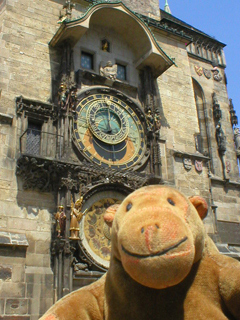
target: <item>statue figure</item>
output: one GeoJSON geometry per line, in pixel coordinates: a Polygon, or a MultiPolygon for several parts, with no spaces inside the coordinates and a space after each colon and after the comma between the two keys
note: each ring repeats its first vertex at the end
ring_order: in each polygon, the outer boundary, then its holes
{"type": "Polygon", "coordinates": [[[214,92],[212,95],[213,105],[218,105],[218,101],[216,93],[214,92]]]}
{"type": "Polygon", "coordinates": [[[216,93],[215,92],[212,94],[213,106],[213,114],[215,121],[219,121],[222,117],[222,112],[220,108],[220,105],[219,105],[216,93]]]}
{"type": "Polygon", "coordinates": [[[154,120],[151,109],[148,109],[146,117],[147,121],[147,130],[148,132],[152,132],[153,131],[154,121],[154,120]]]}
{"type": "Polygon", "coordinates": [[[235,127],[234,130],[234,139],[237,152],[238,151],[240,151],[240,131],[238,127],[235,127]]]}
{"type": "Polygon", "coordinates": [[[109,52],[110,50],[109,46],[109,42],[105,39],[103,40],[102,41],[102,50],[105,52],[109,52]]]}
{"type": "Polygon", "coordinates": [[[67,96],[67,88],[65,84],[63,83],[61,83],[59,88],[58,95],[58,99],[60,107],[62,110],[66,110],[67,96]]]}
{"type": "Polygon", "coordinates": [[[111,80],[116,80],[117,74],[117,64],[115,64],[113,65],[111,61],[108,61],[105,67],[100,66],[100,75],[105,77],[111,80]]]}
{"type": "Polygon", "coordinates": [[[57,208],[59,208],[59,210],[55,215],[56,225],[57,237],[61,238],[65,236],[66,220],[66,215],[64,211],[63,212],[64,207],[61,205],[57,208]]]}
{"type": "Polygon", "coordinates": [[[220,153],[223,154],[226,152],[226,136],[225,136],[223,131],[221,127],[221,123],[219,121],[216,127],[216,135],[218,147],[220,153]]]}
{"type": "Polygon", "coordinates": [[[88,269],[88,264],[84,263],[77,262],[79,261],[74,257],[73,259],[72,266],[73,264],[73,268],[75,275],[78,275],[80,273],[81,275],[81,271],[86,271],[87,273],[88,269]]]}
{"type": "Polygon", "coordinates": [[[156,113],[154,117],[154,119],[156,130],[159,130],[161,127],[161,120],[160,122],[161,118],[160,115],[156,113]]]}
{"type": "Polygon", "coordinates": [[[81,211],[83,199],[82,195],[74,204],[72,200],[71,207],[71,211],[70,230],[70,236],[69,238],[73,240],[77,240],[80,239],[79,236],[79,231],[80,231],[79,227],[79,223],[82,219],[86,211],[83,213],[81,211]]]}

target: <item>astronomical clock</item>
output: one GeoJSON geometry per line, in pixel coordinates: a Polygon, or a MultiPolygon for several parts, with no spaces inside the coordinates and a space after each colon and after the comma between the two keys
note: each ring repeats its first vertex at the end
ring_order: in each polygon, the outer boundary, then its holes
{"type": "MultiPolygon", "coordinates": [[[[113,89],[97,87],[85,91],[79,96],[73,124],[74,138],[75,145],[82,159],[100,171],[124,175],[124,172],[134,172],[139,168],[144,165],[147,159],[146,146],[146,128],[144,120],[144,115],[140,107],[126,96],[118,91],[113,89]]],[[[100,182],[93,192],[89,191],[89,196],[84,196],[85,202],[81,211],[87,210],[80,223],[80,245],[81,249],[84,253],[85,257],[101,270],[106,270],[109,266],[111,247],[111,230],[104,221],[103,217],[106,210],[112,204],[120,203],[130,191],[120,187],[123,182],[120,176],[113,187],[112,181],[105,180],[100,182]]]]}
{"type": "Polygon", "coordinates": [[[142,122],[143,116],[138,106],[121,94],[119,98],[115,90],[110,94],[97,92],[97,90],[90,90],[88,95],[80,101],[76,109],[76,115],[74,123],[74,132],[78,148],[85,157],[92,162],[102,167],[110,167],[113,169],[122,170],[130,168],[137,168],[146,151],[146,147],[144,129],[142,122]]]}

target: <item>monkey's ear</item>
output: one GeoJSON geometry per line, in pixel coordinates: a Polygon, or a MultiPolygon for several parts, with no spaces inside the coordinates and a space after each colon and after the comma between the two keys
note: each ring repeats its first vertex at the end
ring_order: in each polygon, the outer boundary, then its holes
{"type": "Polygon", "coordinates": [[[113,224],[114,217],[120,205],[121,204],[115,204],[113,205],[112,205],[106,209],[106,211],[104,215],[104,220],[109,227],[112,227],[112,222],[113,224]]]}
{"type": "Polygon", "coordinates": [[[202,220],[207,216],[208,208],[207,202],[201,197],[199,196],[193,196],[189,198],[190,201],[193,205],[197,211],[199,215],[202,220]]]}

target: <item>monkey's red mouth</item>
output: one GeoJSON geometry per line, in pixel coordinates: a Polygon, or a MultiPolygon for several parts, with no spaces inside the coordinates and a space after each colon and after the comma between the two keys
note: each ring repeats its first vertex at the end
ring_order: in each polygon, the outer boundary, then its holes
{"type": "Polygon", "coordinates": [[[122,244],[122,248],[123,252],[130,256],[140,259],[152,258],[153,257],[160,256],[165,254],[171,250],[178,247],[179,246],[183,243],[189,238],[187,237],[185,237],[177,243],[161,251],[154,253],[153,253],[146,255],[137,254],[129,252],[127,249],[126,250],[122,244]]]}

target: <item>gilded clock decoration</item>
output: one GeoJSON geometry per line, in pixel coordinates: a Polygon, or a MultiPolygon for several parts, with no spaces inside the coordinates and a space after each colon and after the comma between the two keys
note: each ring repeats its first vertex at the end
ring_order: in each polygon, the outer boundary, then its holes
{"type": "Polygon", "coordinates": [[[107,208],[112,205],[117,203],[121,203],[121,200],[116,199],[112,198],[105,198],[95,202],[88,210],[86,215],[82,221],[81,235],[84,245],[91,256],[95,260],[103,266],[108,267],[110,259],[111,247],[111,229],[104,220],[104,215],[107,208]]]}
{"type": "Polygon", "coordinates": [[[130,106],[121,99],[116,96],[108,94],[96,93],[88,96],[81,100],[76,110],[77,116],[74,123],[74,132],[79,148],[83,155],[93,162],[104,167],[110,167],[114,169],[126,169],[132,167],[140,162],[146,150],[144,128],[139,118],[138,112],[135,111],[134,107],[130,106]]]}

